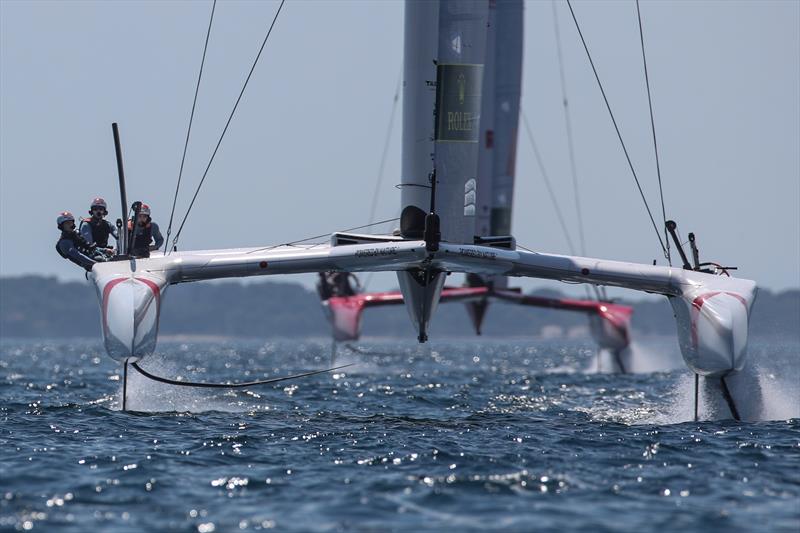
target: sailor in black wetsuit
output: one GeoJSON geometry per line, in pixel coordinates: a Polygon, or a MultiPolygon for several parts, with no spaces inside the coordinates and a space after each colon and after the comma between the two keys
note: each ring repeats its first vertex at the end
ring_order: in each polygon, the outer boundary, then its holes
{"type": "Polygon", "coordinates": [[[332,297],[344,297],[356,295],[361,289],[358,279],[354,274],[347,272],[328,271],[319,273],[319,280],[317,287],[321,300],[325,301],[332,297]]]}
{"type": "Polygon", "coordinates": [[[142,203],[139,209],[135,226],[129,221],[128,229],[132,232],[132,241],[131,256],[139,258],[148,258],[151,252],[159,249],[163,243],[164,239],[157,224],[152,221],[150,209],[148,205],[142,203]]]}
{"type": "Polygon", "coordinates": [[[87,271],[91,271],[96,261],[91,258],[95,255],[95,248],[92,243],[87,242],[75,229],[75,221],[73,216],[70,212],[66,211],[60,214],[57,219],[58,228],[61,230],[61,235],[59,240],[56,245],[57,252],[64,258],[69,260],[85,269],[87,271]]]}
{"type": "Polygon", "coordinates": [[[83,219],[80,228],[80,233],[87,242],[91,243],[95,243],[97,247],[105,249],[109,248],[109,236],[113,236],[117,240],[119,239],[116,227],[104,218],[108,213],[106,201],[100,197],[96,197],[91,203],[89,212],[92,218],[83,219]]]}

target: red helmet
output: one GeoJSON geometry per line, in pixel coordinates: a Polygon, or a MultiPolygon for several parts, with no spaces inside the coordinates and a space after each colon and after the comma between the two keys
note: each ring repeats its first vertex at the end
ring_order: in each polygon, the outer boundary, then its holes
{"type": "Polygon", "coordinates": [[[71,221],[74,223],[75,219],[72,213],[68,211],[64,211],[59,214],[57,218],[57,226],[59,230],[64,222],[71,221]]]}
{"type": "Polygon", "coordinates": [[[151,214],[150,207],[146,204],[142,203],[139,210],[139,215],[144,214],[148,216],[152,215],[151,214]]]}

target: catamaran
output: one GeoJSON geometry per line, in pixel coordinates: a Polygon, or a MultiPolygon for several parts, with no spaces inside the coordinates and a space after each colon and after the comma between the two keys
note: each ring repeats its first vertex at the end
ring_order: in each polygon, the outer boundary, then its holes
{"type": "MultiPolygon", "coordinates": [[[[523,31],[521,5],[512,3],[499,6],[490,6],[484,62],[478,141],[478,159],[474,193],[465,198],[465,205],[475,203],[475,234],[494,237],[511,235],[511,230],[520,106],[523,45],[523,31]]],[[[445,286],[439,297],[439,303],[459,302],[464,304],[474,332],[481,336],[484,319],[493,301],[540,308],[554,309],[587,315],[590,333],[597,345],[597,368],[607,367],[616,372],[625,373],[634,354],[630,348],[632,307],[613,302],[593,286],[595,298],[550,298],[523,294],[520,288],[510,287],[507,276],[487,276],[468,274],[462,287],[445,286]]],[[[351,344],[361,338],[363,312],[368,308],[403,305],[404,301],[401,291],[367,292],[355,275],[341,272],[322,273],[317,286],[323,310],[330,325],[335,351],[337,342],[345,342],[348,349],[360,351],[351,344]]],[[[543,176],[570,249],[574,249],[567,227],[544,170],[543,176]]],[[[564,81],[562,76],[563,101],[567,128],[567,141],[571,156],[573,151],[564,81]]],[[[577,220],[583,248],[583,229],[576,189],[577,220]]],[[[397,98],[396,93],[386,142],[388,146],[397,98]]],[[[381,182],[385,158],[384,152],[377,182],[381,182]]],[[[559,33],[556,27],[558,51],[561,60],[559,33]]],[[[575,167],[572,163],[573,178],[577,180],[575,167]]],[[[529,138],[533,141],[527,120],[529,138]]],[[[534,145],[535,156],[541,157],[534,145]]]]}
{"type": "MultiPolygon", "coordinates": [[[[701,262],[692,240],[693,265],[675,240],[683,259],[683,267],[642,264],[544,252],[521,247],[509,232],[513,181],[513,154],[498,154],[497,146],[513,150],[519,111],[519,78],[521,70],[522,1],[408,0],[405,6],[402,163],[399,233],[385,235],[333,232],[326,244],[299,244],[208,250],[154,252],[149,258],[136,258],[123,253],[110,262],[96,264],[89,275],[101,305],[102,334],[107,353],[126,368],[152,354],[156,347],[161,306],[170,285],[214,279],[324,272],[396,272],[402,298],[421,343],[427,341],[429,328],[449,273],[461,273],[498,282],[496,286],[507,298],[523,298],[503,289],[506,277],[525,277],[624,288],[667,296],[674,312],[682,357],[695,376],[695,419],[700,385],[723,398],[733,418],[757,418],[757,402],[752,402],[754,377],[747,370],[748,321],[757,290],[755,281],[731,277],[726,267],[701,262]],[[481,168],[507,168],[508,172],[483,172],[481,168]]],[[[119,136],[114,127],[123,206],[127,206],[119,136]]],[[[127,250],[127,236],[123,236],[122,251],[127,250]]]]}
{"type": "MultiPolygon", "coordinates": [[[[468,275],[466,285],[461,287],[444,286],[439,297],[439,303],[459,302],[464,304],[476,335],[481,335],[483,322],[492,299],[538,308],[555,309],[584,314],[588,317],[590,334],[597,344],[597,370],[607,365],[615,372],[626,373],[630,367],[631,352],[631,319],[633,307],[601,300],[568,298],[553,298],[523,294],[520,288],[502,287],[508,282],[505,277],[495,277],[488,279],[475,275],[468,275]],[[606,353],[610,360],[610,366],[602,361],[606,353]]],[[[327,272],[322,274],[318,286],[323,311],[331,327],[333,341],[332,350],[335,357],[338,343],[344,342],[346,347],[356,352],[362,351],[348,343],[361,339],[363,313],[367,308],[404,305],[403,294],[399,291],[367,292],[361,290],[360,284],[352,274],[341,272],[327,272]]]]}

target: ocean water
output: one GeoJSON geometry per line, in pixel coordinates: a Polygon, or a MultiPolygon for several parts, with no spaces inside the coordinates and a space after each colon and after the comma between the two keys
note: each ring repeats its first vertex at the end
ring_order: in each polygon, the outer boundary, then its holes
{"type": "MultiPolygon", "coordinates": [[[[682,367],[672,338],[637,345],[630,361],[635,374],[604,373],[590,343],[581,341],[437,341],[424,346],[390,340],[365,342],[337,349],[337,362],[355,364],[343,370],[296,381],[238,391],[174,387],[150,381],[130,370],[127,412],[121,412],[119,366],[104,355],[99,341],[5,341],[0,342],[0,530],[67,531],[381,531],[500,530],[523,531],[799,531],[800,520],[800,343],[755,341],[750,351],[756,360],[767,422],[692,421],[692,376],[682,367]]],[[[158,353],[141,364],[155,374],[209,382],[253,380],[326,367],[333,357],[329,341],[181,341],[161,342],[158,353]]]]}

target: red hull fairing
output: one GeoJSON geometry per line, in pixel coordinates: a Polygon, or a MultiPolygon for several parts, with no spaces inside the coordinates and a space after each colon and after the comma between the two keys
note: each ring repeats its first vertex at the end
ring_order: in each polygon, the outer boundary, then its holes
{"type": "MultiPolygon", "coordinates": [[[[354,341],[359,339],[361,327],[361,317],[363,310],[367,307],[376,307],[390,305],[400,305],[404,303],[403,297],[399,290],[376,293],[364,293],[351,296],[334,296],[322,301],[323,306],[333,329],[333,336],[335,341],[354,341]]],[[[441,294],[440,302],[467,301],[484,298],[488,295],[489,289],[485,287],[465,288],[444,287],[441,294]]]]}
{"type": "Polygon", "coordinates": [[[602,348],[618,351],[628,347],[630,340],[630,323],[633,309],[628,306],[592,300],[582,300],[563,298],[549,298],[525,295],[512,291],[500,290],[493,292],[493,296],[503,300],[530,306],[582,312],[589,316],[590,332],[597,343],[602,348]]]}
{"type": "MultiPolygon", "coordinates": [[[[512,289],[502,290],[492,290],[487,287],[472,287],[454,288],[444,287],[440,302],[485,302],[487,298],[492,297],[522,305],[571,311],[585,313],[589,318],[590,330],[593,337],[601,348],[618,351],[627,347],[630,342],[630,322],[633,309],[628,306],[590,300],[583,300],[564,298],[548,298],[525,295],[512,289]]],[[[322,302],[332,326],[334,341],[354,341],[359,339],[361,332],[361,316],[365,308],[392,305],[399,305],[403,303],[403,296],[398,290],[378,293],[366,293],[343,297],[335,296],[322,302]]]]}

